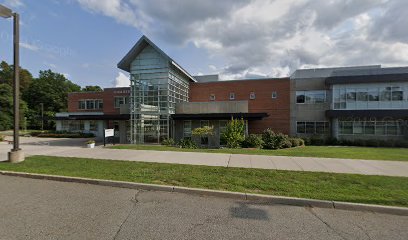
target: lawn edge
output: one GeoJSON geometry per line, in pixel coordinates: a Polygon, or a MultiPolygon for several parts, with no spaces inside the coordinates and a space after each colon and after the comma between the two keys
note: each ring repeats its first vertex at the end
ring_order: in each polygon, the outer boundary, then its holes
{"type": "Polygon", "coordinates": [[[389,214],[395,215],[408,216],[408,208],[404,207],[400,207],[379,205],[366,204],[312,199],[280,196],[256,194],[240,192],[223,191],[206,189],[174,186],[130,182],[98,179],[52,175],[32,173],[8,171],[1,170],[0,173],[2,175],[38,179],[66,182],[70,182],[123,188],[152,191],[158,191],[182,193],[195,195],[219,197],[272,204],[276,204],[296,206],[306,207],[327,208],[356,211],[364,211],[389,214]]]}

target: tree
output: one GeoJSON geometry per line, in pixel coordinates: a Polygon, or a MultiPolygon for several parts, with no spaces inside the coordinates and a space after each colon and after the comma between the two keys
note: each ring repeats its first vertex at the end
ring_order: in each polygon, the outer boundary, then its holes
{"type": "MultiPolygon", "coordinates": [[[[29,113],[27,117],[29,121],[29,125],[37,127],[41,124],[41,102],[44,107],[44,117],[47,119],[54,117],[55,113],[67,110],[68,93],[81,91],[81,87],[78,85],[71,82],[63,75],[49,70],[39,72],[39,77],[33,80],[29,88],[23,94],[23,99],[28,102],[29,113]]],[[[45,127],[48,128],[53,128],[53,122],[46,122],[45,127]]]]}
{"type": "Polygon", "coordinates": [[[100,86],[94,85],[96,86],[86,86],[83,88],[82,89],[83,92],[102,92],[103,90],[100,86]]]}
{"type": "MultiPolygon", "coordinates": [[[[12,87],[13,86],[14,66],[8,64],[4,61],[3,60],[0,64],[0,84],[5,83],[3,84],[7,84],[12,87]]],[[[32,75],[29,71],[25,69],[20,67],[20,72],[19,70],[20,78],[20,93],[26,91],[29,87],[33,79],[32,75]]]]}
{"type": "MultiPolygon", "coordinates": [[[[7,84],[0,84],[0,131],[7,130],[13,128],[13,92],[12,87],[7,84]]],[[[21,128],[25,128],[24,114],[27,112],[27,105],[24,101],[20,101],[20,126],[21,128]]]]}
{"type": "Polygon", "coordinates": [[[223,134],[222,135],[223,138],[226,142],[228,148],[236,148],[240,147],[242,143],[245,139],[245,123],[243,119],[236,119],[232,118],[227,124],[226,128],[223,134]]]}

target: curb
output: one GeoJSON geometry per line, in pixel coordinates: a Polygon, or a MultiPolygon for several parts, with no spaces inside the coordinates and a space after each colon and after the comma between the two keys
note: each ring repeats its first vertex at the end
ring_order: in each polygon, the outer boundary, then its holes
{"type": "Polygon", "coordinates": [[[206,196],[220,197],[241,200],[257,202],[269,204],[276,204],[296,206],[306,207],[327,208],[354,211],[364,211],[404,216],[408,216],[408,208],[402,207],[398,207],[344,202],[299,198],[279,196],[246,193],[223,191],[205,189],[163,185],[139,183],[120,181],[95,179],[75,177],[71,177],[52,175],[19,172],[5,171],[0,171],[1,175],[39,179],[51,180],[55,181],[80,183],[104,186],[153,191],[173,192],[206,196]]]}

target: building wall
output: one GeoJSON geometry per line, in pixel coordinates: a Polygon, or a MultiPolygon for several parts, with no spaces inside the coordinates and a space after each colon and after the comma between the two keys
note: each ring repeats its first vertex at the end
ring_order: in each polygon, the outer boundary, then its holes
{"type": "Polygon", "coordinates": [[[104,114],[120,114],[120,108],[114,108],[114,102],[116,96],[125,96],[129,97],[130,93],[130,87],[124,87],[122,88],[105,88],[103,92],[77,92],[68,94],[68,112],[99,112],[103,111],[104,114]],[[97,109],[93,110],[83,110],[79,109],[78,104],[80,100],[85,100],[87,99],[99,99],[103,100],[103,109],[101,110],[97,109]]]}
{"type": "Polygon", "coordinates": [[[290,135],[304,136],[311,135],[309,134],[301,134],[297,133],[297,122],[329,122],[330,125],[330,120],[325,116],[325,112],[330,109],[331,101],[331,92],[330,88],[325,85],[325,78],[314,77],[316,78],[305,78],[291,79],[290,104],[290,120],[291,124],[290,135]],[[299,104],[295,101],[297,100],[296,95],[296,91],[317,91],[320,90],[326,90],[326,102],[322,103],[305,103],[299,104]]]}
{"type": "Polygon", "coordinates": [[[273,129],[274,131],[289,134],[290,124],[290,112],[289,108],[290,92],[290,83],[289,78],[283,78],[279,79],[246,80],[228,81],[222,81],[202,83],[191,83],[190,87],[189,102],[209,102],[211,94],[215,95],[215,101],[240,101],[245,100],[249,101],[248,106],[249,113],[264,112],[269,116],[261,120],[251,121],[249,123],[249,133],[261,133],[264,129],[269,128],[273,129]],[[235,92],[235,100],[230,100],[230,92],[235,92]],[[255,92],[255,99],[250,99],[250,93],[255,92]],[[277,92],[277,98],[272,98],[272,92],[277,92]]]}

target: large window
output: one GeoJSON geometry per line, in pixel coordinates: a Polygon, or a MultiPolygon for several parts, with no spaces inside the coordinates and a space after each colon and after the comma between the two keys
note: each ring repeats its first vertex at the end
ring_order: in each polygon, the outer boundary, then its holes
{"type": "Polygon", "coordinates": [[[300,134],[327,134],[329,131],[329,123],[326,121],[316,121],[318,122],[310,121],[303,121],[301,122],[297,122],[297,133],[300,134]]]}
{"type": "Polygon", "coordinates": [[[103,109],[103,101],[99,99],[88,99],[86,100],[79,100],[78,105],[78,109],[81,110],[99,110],[103,109]]]}
{"type": "Polygon", "coordinates": [[[378,83],[374,84],[365,84],[333,85],[333,109],[338,109],[404,109],[408,108],[408,83],[396,83],[392,85],[388,83],[378,83]]]}
{"type": "Polygon", "coordinates": [[[301,104],[308,104],[321,103],[325,103],[326,101],[326,91],[324,90],[319,90],[315,91],[296,91],[296,103],[301,104]]]}
{"type": "Polygon", "coordinates": [[[386,135],[393,136],[398,136],[402,135],[402,121],[380,121],[372,120],[374,121],[357,120],[352,121],[339,121],[339,135],[377,135],[382,136],[386,135]]]}
{"type": "Polygon", "coordinates": [[[124,96],[116,96],[114,99],[114,107],[117,108],[121,108],[119,107],[123,104],[128,104],[128,97],[124,96]]]}

